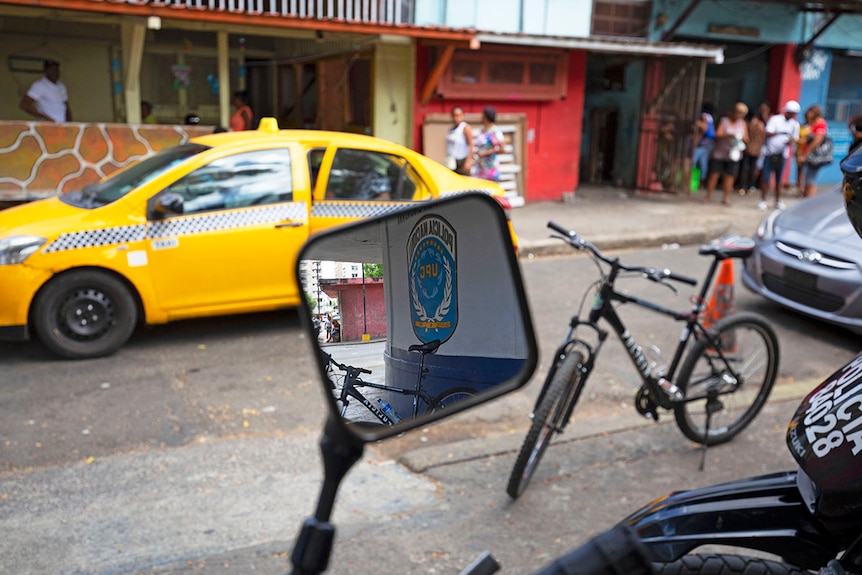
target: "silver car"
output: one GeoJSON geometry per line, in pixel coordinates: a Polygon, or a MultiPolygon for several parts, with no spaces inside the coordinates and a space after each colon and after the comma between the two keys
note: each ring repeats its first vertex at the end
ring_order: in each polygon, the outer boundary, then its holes
{"type": "Polygon", "coordinates": [[[851,225],[846,213],[840,186],[799,202],[786,210],[772,212],[761,222],[754,236],[756,244],[754,252],[745,262],[743,269],[743,282],[747,288],[785,307],[801,313],[848,329],[856,333],[862,333],[862,241],[851,225]]]}

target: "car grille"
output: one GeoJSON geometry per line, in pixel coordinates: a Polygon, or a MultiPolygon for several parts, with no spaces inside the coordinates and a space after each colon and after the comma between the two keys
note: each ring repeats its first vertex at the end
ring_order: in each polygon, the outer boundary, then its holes
{"type": "Polygon", "coordinates": [[[775,245],[778,250],[801,261],[807,261],[817,265],[821,265],[836,269],[852,270],[858,268],[855,262],[822,253],[816,250],[780,241],[776,241],[775,245]]]}
{"type": "Polygon", "coordinates": [[[844,299],[838,296],[832,294],[828,294],[795,285],[782,278],[766,272],[763,276],[763,282],[766,288],[776,294],[815,309],[828,312],[834,312],[840,309],[844,306],[844,299]]]}

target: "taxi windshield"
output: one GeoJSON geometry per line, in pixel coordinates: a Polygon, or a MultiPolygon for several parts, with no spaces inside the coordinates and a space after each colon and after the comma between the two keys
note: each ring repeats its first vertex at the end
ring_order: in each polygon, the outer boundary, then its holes
{"type": "Polygon", "coordinates": [[[199,144],[187,143],[163,150],[101,181],[89,184],[81,190],[59,195],[62,201],[73,206],[90,209],[99,207],[113,202],[123,197],[128,193],[178,163],[179,163],[210,148],[199,144]]]}

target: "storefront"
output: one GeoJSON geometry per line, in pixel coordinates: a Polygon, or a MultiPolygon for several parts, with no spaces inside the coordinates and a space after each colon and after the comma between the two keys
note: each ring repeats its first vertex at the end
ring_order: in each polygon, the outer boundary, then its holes
{"type": "Polygon", "coordinates": [[[699,85],[706,62],[722,61],[723,53],[721,47],[627,41],[557,38],[496,34],[478,34],[479,46],[456,48],[450,53],[443,47],[422,41],[417,49],[414,146],[432,158],[442,161],[445,155],[443,143],[451,107],[462,106],[474,130],[482,127],[478,120],[484,106],[493,106],[498,114],[498,125],[509,129],[504,163],[506,179],[501,182],[509,193],[513,205],[534,201],[559,200],[574,192],[582,181],[633,187],[648,185],[658,150],[659,131],[649,128],[669,110],[678,117],[693,117],[697,90],[686,99],[666,87],[681,87],[690,92],[699,85]],[[675,64],[693,62],[693,69],[675,64]],[[650,73],[653,81],[647,86],[645,76],[650,73]]]}
{"type": "MultiPolygon", "coordinates": [[[[141,3],[99,2],[88,0],[29,2],[15,0],[0,2],[0,15],[4,32],[0,39],[0,59],[7,63],[0,76],[0,121],[31,122],[35,120],[18,107],[31,84],[43,76],[43,60],[52,59],[60,62],[61,80],[67,87],[72,118],[78,132],[89,133],[86,126],[132,125],[182,125],[187,115],[197,116],[207,130],[229,125],[234,91],[246,90],[256,120],[265,116],[276,117],[282,127],[328,129],[367,133],[404,144],[410,144],[415,50],[415,37],[429,36],[447,41],[466,41],[474,32],[453,30],[441,31],[389,24],[386,13],[366,15],[375,22],[318,21],[310,13],[303,19],[287,15],[253,12],[252,2],[232,11],[174,9],[159,2],[141,3]],[[151,104],[152,116],[143,123],[141,101],[151,104]]],[[[27,173],[15,179],[26,181],[20,200],[58,192],[64,188],[59,176],[53,184],[27,173]]],[[[22,128],[0,126],[2,148],[13,146],[22,128]]],[[[17,182],[2,188],[8,196],[21,187],[17,182]]]]}

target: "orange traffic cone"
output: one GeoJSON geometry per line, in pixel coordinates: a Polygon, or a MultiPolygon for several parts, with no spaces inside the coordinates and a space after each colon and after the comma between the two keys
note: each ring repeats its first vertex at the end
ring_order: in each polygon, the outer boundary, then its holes
{"type": "MultiPolygon", "coordinates": [[[[732,259],[724,259],[720,266],[712,295],[703,316],[703,326],[708,329],[724,317],[731,315],[736,312],[734,297],[734,267],[732,259]]],[[[725,333],[722,338],[722,348],[726,351],[733,351],[736,345],[732,333],[725,333]]]]}

